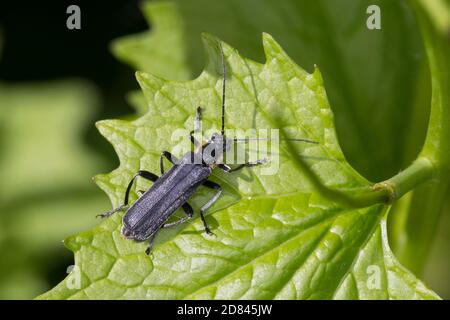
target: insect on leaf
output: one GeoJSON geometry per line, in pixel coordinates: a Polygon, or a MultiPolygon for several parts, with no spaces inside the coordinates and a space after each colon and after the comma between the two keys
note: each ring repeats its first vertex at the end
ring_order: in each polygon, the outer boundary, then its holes
{"type": "MultiPolygon", "coordinates": [[[[389,206],[379,205],[357,209],[346,208],[320,195],[303,172],[297,169],[286,146],[281,143],[278,151],[279,166],[275,174],[264,174],[265,166],[246,169],[239,173],[230,174],[215,172],[211,178],[225,188],[224,196],[206,215],[216,237],[205,235],[199,216],[177,228],[160,230],[150,257],[145,255],[146,243],[138,244],[121,236],[121,212],[102,222],[94,229],[70,237],[64,242],[75,254],[76,267],[73,273],[56,287],[39,298],[46,299],[299,299],[434,299],[438,297],[396,261],[388,246],[385,221],[389,206]]],[[[332,113],[328,103],[321,75],[318,68],[310,75],[294,63],[270,35],[265,34],[262,38],[267,62],[260,64],[245,58],[228,45],[223,44],[228,69],[226,123],[227,129],[278,129],[276,123],[283,123],[283,128],[291,137],[312,139],[320,144],[297,143],[297,150],[325,186],[354,194],[366,192],[371,184],[361,176],[346,162],[336,137],[332,113]]],[[[122,203],[126,186],[135,172],[144,169],[159,174],[159,155],[164,150],[173,150],[172,133],[180,129],[192,130],[197,106],[204,107],[203,129],[220,128],[220,108],[222,83],[219,41],[206,34],[203,38],[209,62],[200,76],[192,81],[168,81],[146,73],[138,73],[137,77],[148,103],[148,113],[133,121],[108,120],[97,123],[99,130],[113,145],[120,159],[120,167],[110,173],[97,176],[95,181],[107,193],[115,207],[122,203]]],[[[191,202],[196,211],[213,193],[201,187],[191,202]]],[[[134,190],[148,188],[150,184],[140,181],[134,190]]]]}

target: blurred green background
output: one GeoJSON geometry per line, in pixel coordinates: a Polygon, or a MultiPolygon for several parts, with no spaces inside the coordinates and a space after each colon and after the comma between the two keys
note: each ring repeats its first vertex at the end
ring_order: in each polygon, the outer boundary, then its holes
{"type": "MultiPolygon", "coordinates": [[[[407,166],[419,152],[425,136],[430,104],[430,78],[419,29],[407,1],[399,0],[226,0],[183,0],[177,1],[111,1],[106,4],[84,1],[30,2],[27,10],[23,10],[23,4],[1,3],[0,11],[0,139],[0,299],[31,298],[47,290],[63,279],[68,266],[73,263],[72,253],[63,247],[61,239],[96,224],[95,215],[110,208],[109,200],[89,179],[95,174],[112,170],[118,163],[111,147],[95,132],[94,121],[107,118],[130,117],[145,111],[133,76],[134,70],[143,70],[171,79],[191,79],[201,72],[204,62],[200,33],[204,31],[215,34],[252,59],[263,62],[261,32],[269,32],[299,65],[310,72],[316,63],[322,71],[330,103],[334,112],[339,139],[348,161],[363,175],[373,182],[388,178],[407,166]],[[82,30],[71,31],[66,28],[66,9],[69,4],[79,4],[82,14],[82,30]],[[373,3],[381,8],[382,30],[367,30],[367,7],[373,3]]],[[[398,217],[409,216],[408,204],[415,195],[409,195],[393,208],[391,215],[391,245],[401,261],[444,298],[450,298],[450,191],[435,213],[422,212],[440,218],[431,224],[433,236],[424,239],[423,252],[412,257],[403,253],[408,245],[408,230],[398,231],[398,217]]],[[[450,31],[450,0],[429,0],[429,11],[444,33],[450,31]]]]}

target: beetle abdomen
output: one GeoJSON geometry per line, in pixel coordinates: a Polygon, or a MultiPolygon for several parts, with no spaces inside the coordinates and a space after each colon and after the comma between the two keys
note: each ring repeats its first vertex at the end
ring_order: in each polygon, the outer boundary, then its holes
{"type": "Polygon", "coordinates": [[[175,165],[166,173],[155,182],[152,187],[139,198],[129,209],[126,213],[123,219],[123,228],[122,233],[128,238],[140,241],[147,239],[161,227],[174,211],[181,207],[192,195],[198,187],[208,178],[212,171],[209,167],[199,164],[182,163],[179,165],[175,165]]]}

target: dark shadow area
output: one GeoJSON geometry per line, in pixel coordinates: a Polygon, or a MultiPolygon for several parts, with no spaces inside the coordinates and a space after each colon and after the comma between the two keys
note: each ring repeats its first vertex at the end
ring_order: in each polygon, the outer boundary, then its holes
{"type": "MultiPolygon", "coordinates": [[[[106,2],[77,0],[73,1],[62,0],[58,1],[1,1],[0,6],[0,25],[3,41],[0,63],[0,80],[9,83],[44,81],[69,78],[87,79],[94,83],[101,96],[101,104],[96,119],[115,118],[133,113],[125,100],[125,93],[138,87],[134,75],[134,71],[114,58],[109,49],[110,42],[118,37],[148,30],[148,26],[139,8],[139,0],[114,0],[106,2]],[[66,13],[67,7],[74,4],[81,8],[81,30],[69,30],[66,26],[66,21],[70,14],[66,13]]],[[[85,134],[87,143],[108,158],[114,159],[114,153],[108,143],[100,136],[92,124],[85,134]]],[[[111,163],[111,169],[115,166],[111,163]]]]}
{"type": "MultiPolygon", "coordinates": [[[[140,0],[117,0],[107,1],[61,0],[59,1],[0,1],[0,30],[2,42],[0,56],[0,82],[10,85],[20,85],[26,83],[56,81],[75,78],[91,82],[100,95],[98,108],[91,123],[85,124],[84,141],[94,152],[103,156],[105,165],[104,173],[117,167],[117,157],[111,146],[97,131],[93,122],[102,119],[120,118],[134,113],[133,109],[127,105],[125,98],[127,92],[138,88],[133,70],[116,59],[110,52],[109,45],[112,40],[125,35],[133,34],[148,30],[148,25],[140,10],[140,0]],[[65,12],[70,5],[78,5],[81,10],[81,30],[69,30],[66,25],[66,20],[71,15],[65,12]]],[[[73,263],[73,253],[62,244],[47,251],[22,255],[16,253],[25,251],[12,239],[2,243],[3,259],[9,259],[2,267],[14,270],[16,265],[29,265],[28,272],[41,274],[51,288],[65,278],[67,267],[73,263]]],[[[17,212],[30,206],[43,205],[47,202],[77,199],[81,202],[92,199],[92,189],[53,190],[43,194],[37,185],[36,193],[28,197],[12,200],[1,205],[2,212],[17,212]]],[[[4,215],[4,223],[9,224],[9,220],[18,218],[12,215],[4,215]]],[[[10,276],[3,271],[0,276],[10,276]]],[[[95,211],[91,219],[95,222],[95,211]]]]}

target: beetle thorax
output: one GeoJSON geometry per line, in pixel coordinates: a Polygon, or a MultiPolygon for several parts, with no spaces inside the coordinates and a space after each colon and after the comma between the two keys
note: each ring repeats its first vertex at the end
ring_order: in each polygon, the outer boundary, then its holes
{"type": "Polygon", "coordinates": [[[203,162],[209,165],[215,167],[216,163],[221,163],[225,152],[230,149],[231,145],[231,141],[227,140],[225,136],[218,133],[214,133],[209,141],[208,141],[202,145],[202,156],[203,162]]]}

